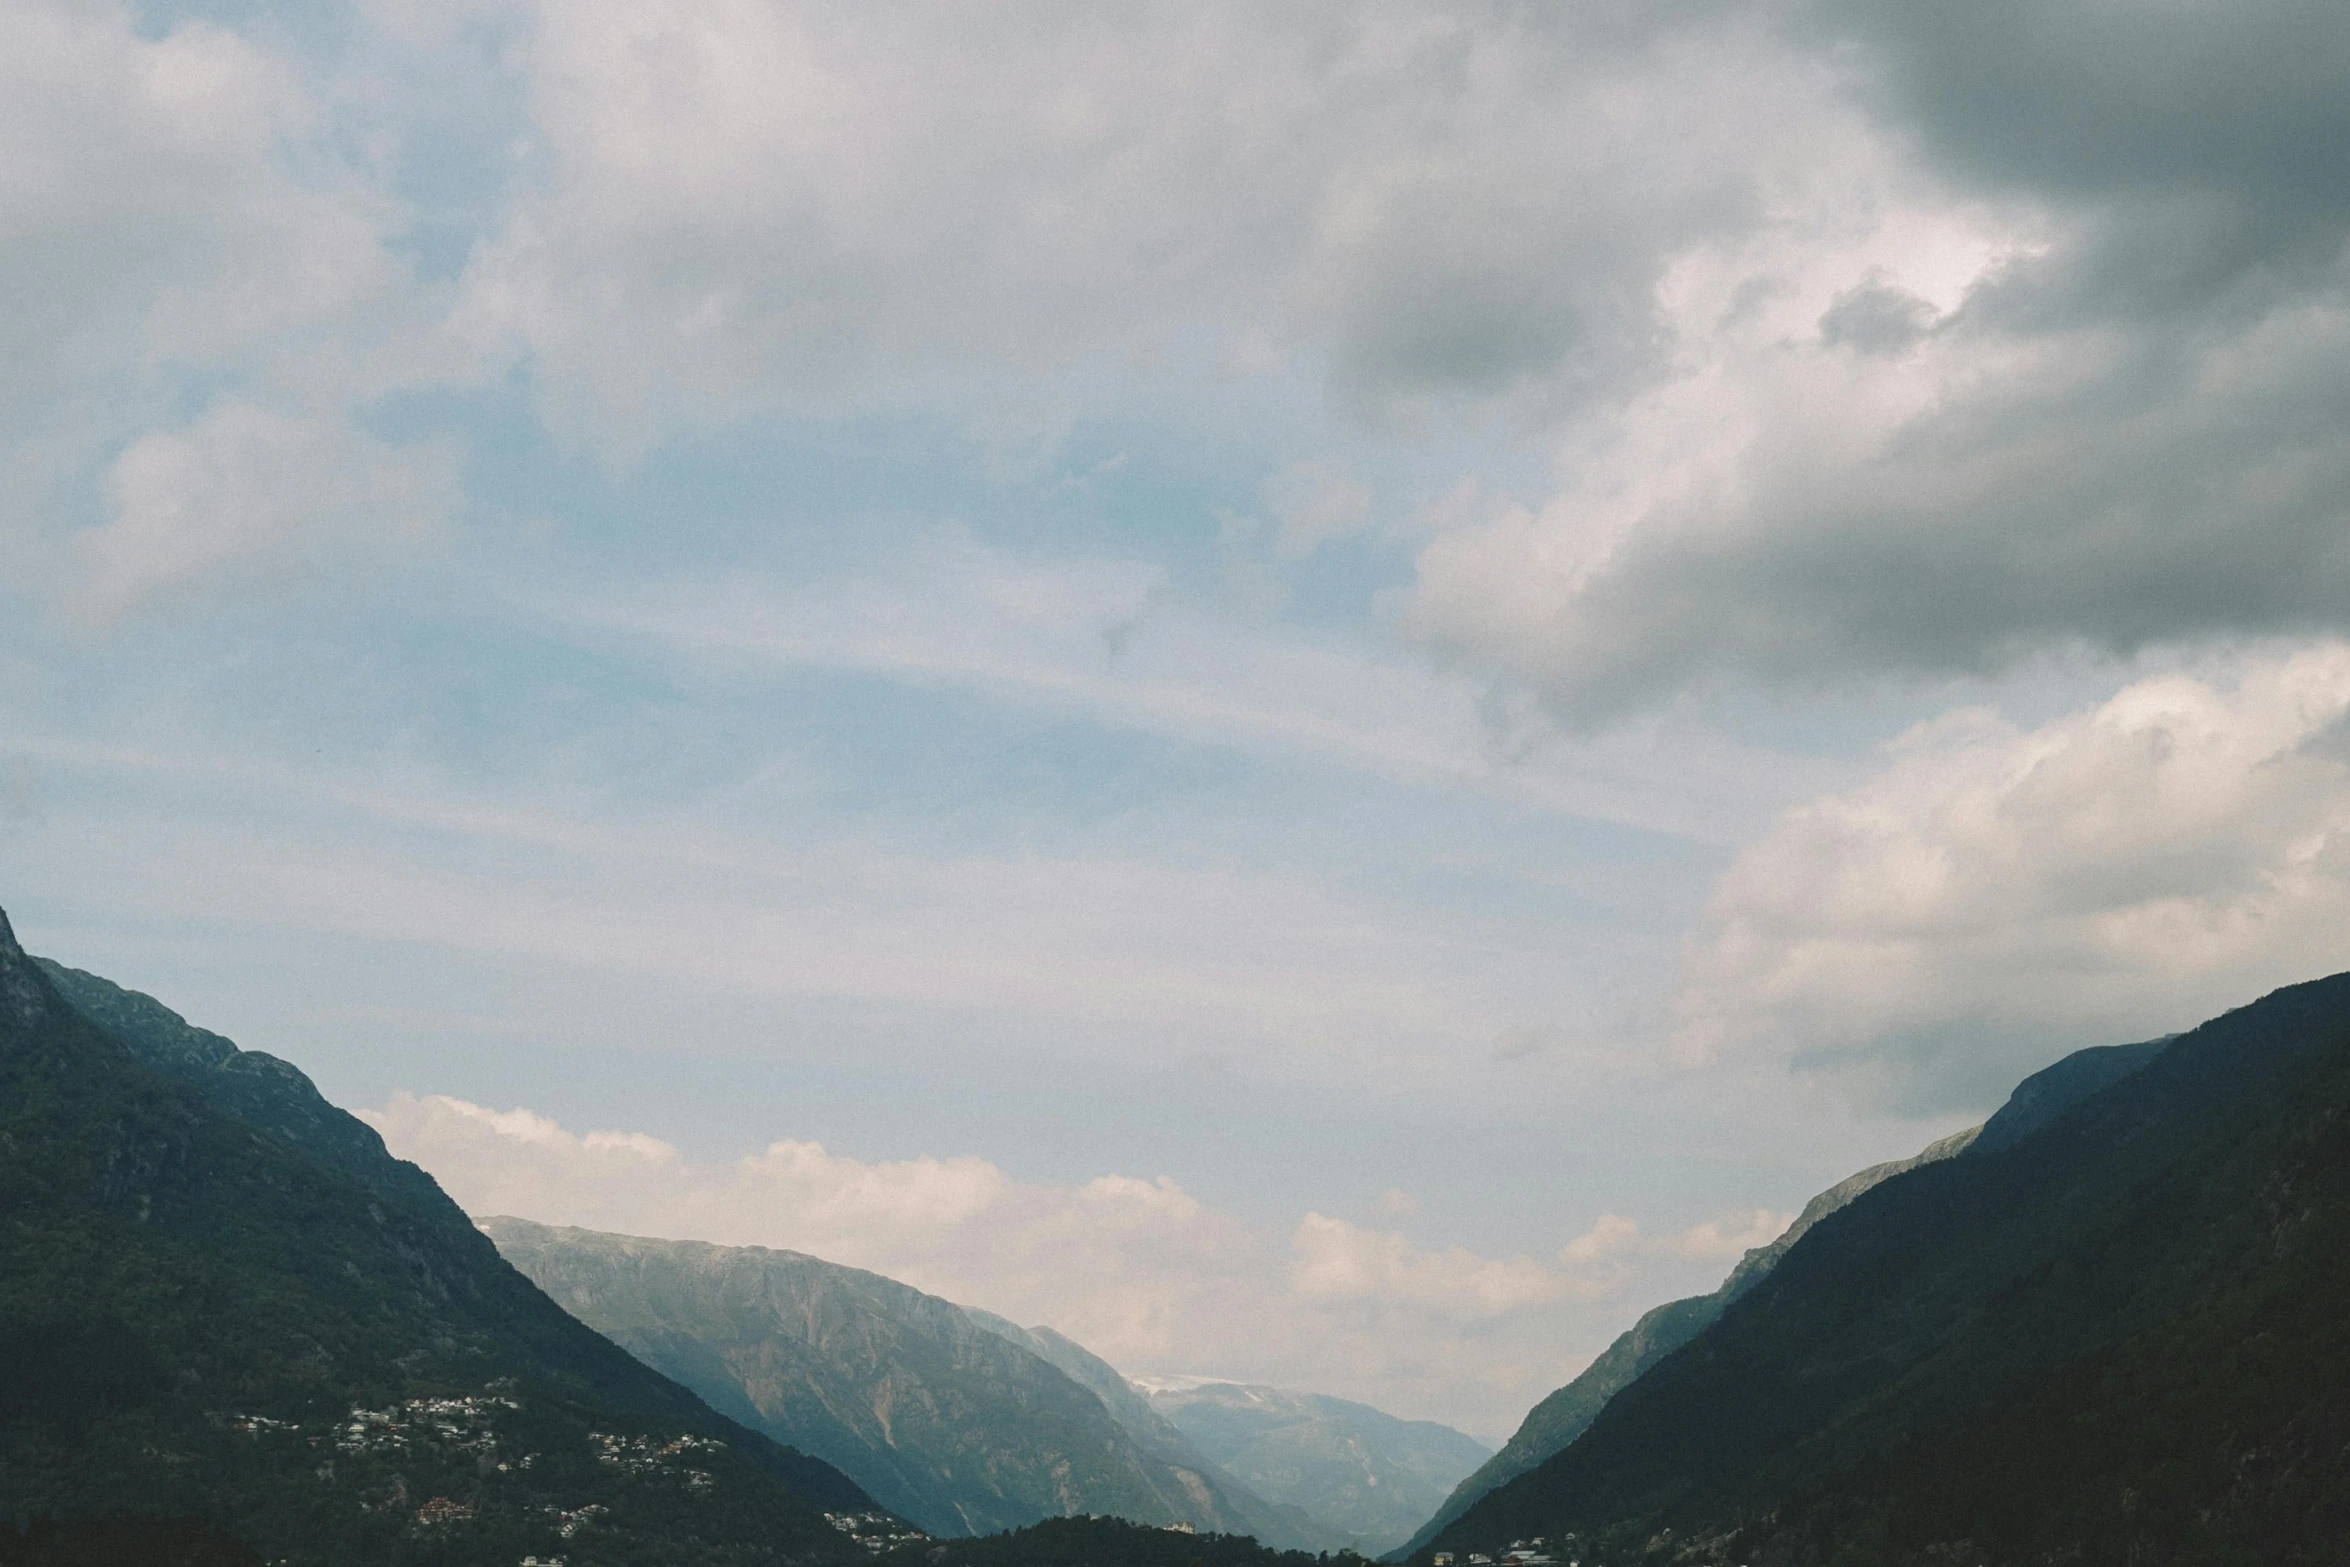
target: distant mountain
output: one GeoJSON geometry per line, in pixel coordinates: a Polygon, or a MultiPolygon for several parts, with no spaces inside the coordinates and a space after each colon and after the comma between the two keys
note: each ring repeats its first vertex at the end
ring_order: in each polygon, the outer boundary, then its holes
{"type": "MultiPolygon", "coordinates": [[[[1986,1128],[1973,1128],[1936,1141],[1917,1155],[1868,1167],[1813,1197],[1786,1231],[1765,1246],[1747,1251],[1716,1292],[1667,1303],[1649,1310],[1574,1379],[1539,1402],[1506,1444],[1466,1479],[1417,1530],[1399,1555],[1418,1551],[1487,1493],[1532,1469],[1576,1440],[1612,1397],[1719,1318],[1729,1304],[1751,1289],[1812,1227],[1865,1192],[1898,1174],[1964,1152],[1986,1128]]],[[[2086,1092],[2084,1084],[2100,1078],[2093,1072],[2065,1082],[2086,1092]]]]}
{"type": "Polygon", "coordinates": [[[1238,1530],[1275,1549],[1319,1551],[1360,1548],[1356,1536],[1295,1506],[1279,1504],[1259,1495],[1206,1456],[1189,1436],[1152,1406],[1146,1394],[1105,1361],[1047,1325],[1022,1328],[1006,1319],[974,1308],[964,1308],[975,1323],[1037,1354],[1099,1397],[1114,1419],[1149,1453],[1176,1468],[1204,1474],[1226,1499],[1238,1530]]]}
{"type": "Polygon", "coordinates": [[[1489,1456],[1489,1449],[1457,1430],[1434,1422],[1401,1420],[1365,1404],[1262,1386],[1193,1378],[1138,1379],[1154,1408],[1179,1428],[1208,1458],[1259,1495],[1300,1509],[1351,1534],[1367,1554],[1383,1551],[1402,1543],[1463,1476],[1489,1456]]]}
{"type": "Polygon", "coordinates": [[[64,1562],[148,1548],[230,1561],[249,1545],[273,1563],[513,1563],[530,1554],[602,1563],[823,1564],[862,1555],[824,1512],[873,1512],[874,1502],[837,1471],[729,1421],[561,1311],[506,1263],[426,1175],[389,1157],[371,1130],[326,1104],[296,1069],[193,1028],[153,1000],[25,956],[0,915],[0,1556],[64,1562]]]}
{"type": "Polygon", "coordinates": [[[2164,1044],[2073,1058],[2027,1082],[1970,1152],[1887,1180],[1818,1224],[1715,1322],[1613,1397],[1578,1441],[1469,1508],[1432,1543],[1469,1551],[1540,1533],[1591,1563],[1925,1563],[2336,1564],[2350,1529],[2350,1073],[2350,974],[2281,991],[2164,1044]]]}
{"type": "Polygon", "coordinates": [[[881,1276],[791,1252],[634,1238],[491,1217],[480,1222],[508,1259],[574,1313],[740,1420],[838,1465],[895,1511],[936,1535],[984,1534],[1069,1514],[1102,1514],[1153,1524],[1247,1533],[1249,1508],[1224,1492],[1214,1475],[1139,1442],[1092,1391],[1023,1343],[977,1321],[961,1307],[881,1276]]]}

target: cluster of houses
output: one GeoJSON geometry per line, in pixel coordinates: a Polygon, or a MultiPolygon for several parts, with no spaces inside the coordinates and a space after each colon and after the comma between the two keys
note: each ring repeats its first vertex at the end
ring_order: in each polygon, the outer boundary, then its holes
{"type": "MultiPolygon", "coordinates": [[[[488,1426],[495,1409],[519,1410],[521,1404],[510,1398],[488,1393],[457,1398],[415,1398],[377,1411],[355,1407],[334,1434],[334,1447],[349,1455],[398,1453],[408,1448],[413,1440],[428,1440],[459,1448],[488,1448],[494,1444],[488,1426]]],[[[256,1422],[259,1417],[239,1417],[256,1422]]]]}
{"type": "Polygon", "coordinates": [[[556,1510],[557,1533],[564,1539],[571,1539],[597,1518],[610,1510],[602,1504],[589,1504],[579,1509],[567,1511],[556,1510]]]}
{"type": "Polygon", "coordinates": [[[680,1474],[690,1492],[705,1493],[714,1487],[714,1479],[707,1471],[678,1462],[679,1458],[723,1450],[727,1444],[716,1439],[686,1435],[664,1442],[645,1436],[626,1437],[593,1431],[589,1439],[598,1449],[598,1461],[634,1474],[680,1474]]]}
{"type": "Polygon", "coordinates": [[[824,1515],[832,1526],[853,1538],[870,1553],[877,1555],[928,1539],[926,1534],[913,1530],[901,1521],[885,1513],[874,1512],[840,1513],[829,1512],[824,1515]]]}
{"type": "MultiPolygon", "coordinates": [[[[1498,1557],[1482,1552],[1471,1552],[1460,1560],[1451,1552],[1435,1553],[1431,1559],[1433,1567],[1456,1567],[1456,1559],[1468,1567],[1559,1567],[1558,1558],[1551,1552],[1546,1537],[1537,1536],[1530,1539],[1514,1541],[1498,1557]]],[[[1563,1567],[1580,1567],[1580,1562],[1568,1561],[1563,1567]]]]}

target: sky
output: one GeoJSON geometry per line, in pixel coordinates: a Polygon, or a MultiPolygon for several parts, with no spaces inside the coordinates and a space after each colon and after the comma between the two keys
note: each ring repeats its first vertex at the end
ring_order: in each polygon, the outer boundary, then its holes
{"type": "Polygon", "coordinates": [[[1708,1288],[1821,1187],[1982,1118],[2021,1076],[2080,1046],[2157,1036],[2350,960],[2350,11],[2331,0],[1730,0],[1081,6],[477,0],[0,1],[0,899],[30,948],[159,996],[197,1022],[294,1061],[476,1212],[805,1250],[1073,1335],[1131,1373],[1227,1376],[1349,1396],[1498,1440],[1648,1305],[1708,1288]]]}

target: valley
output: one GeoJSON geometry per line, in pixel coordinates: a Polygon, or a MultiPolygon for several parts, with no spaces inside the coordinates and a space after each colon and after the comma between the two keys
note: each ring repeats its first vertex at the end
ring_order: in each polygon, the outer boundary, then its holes
{"type": "Polygon", "coordinates": [[[1123,1374],[1072,1340],[804,1254],[469,1217],[292,1068],[193,1026],[155,1000],[21,952],[0,923],[0,1176],[9,1226],[0,1233],[0,1563],[70,1563],[137,1536],[180,1561],[603,1563],[905,1562],[910,1567],[1117,1563],[1257,1567],[1387,1553],[1416,1567],[1877,1562],[2189,1562],[2247,1541],[2276,1564],[2323,1562],[2346,1494],[2340,1229],[2350,1219],[2350,976],[2287,989],[2181,1036],[2076,1053],[2025,1080],[1986,1124],[1836,1183],[1708,1294],[1652,1308],[1494,1452],[1456,1431],[1327,1396],[1194,1375],[1123,1374]]]}

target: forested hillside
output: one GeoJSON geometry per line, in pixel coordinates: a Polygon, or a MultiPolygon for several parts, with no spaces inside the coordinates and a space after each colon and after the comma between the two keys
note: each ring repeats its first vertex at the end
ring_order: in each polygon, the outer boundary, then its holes
{"type": "Polygon", "coordinates": [[[72,1005],[0,919],[0,1553],[64,1558],[110,1539],[183,1539],[299,1565],[392,1560],[510,1565],[531,1553],[586,1563],[782,1564],[844,1561],[862,1554],[824,1515],[872,1507],[838,1472],[729,1421],[568,1316],[504,1262],[427,1176],[388,1157],[371,1131],[323,1102],[297,1070],[192,1029],[158,1004],[71,973],[72,1005]]]}
{"type": "Polygon", "coordinates": [[[2350,1134],[2350,975],[2283,990],[2189,1033],[2055,1114],[2024,1114],[1984,1149],[1901,1174],[1824,1220],[1718,1321],[1615,1396],[1579,1441],[1458,1518],[1434,1544],[1460,1551],[1542,1534],[1591,1564],[1650,1559],[1766,1564],[1901,1563],[2334,1563],[2350,1528],[2350,1134]]]}

